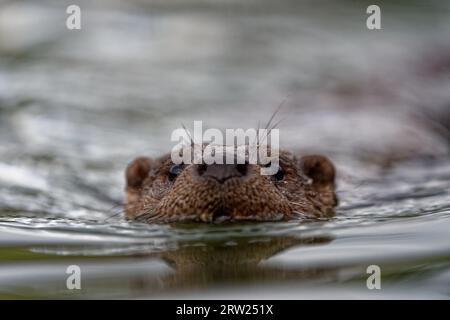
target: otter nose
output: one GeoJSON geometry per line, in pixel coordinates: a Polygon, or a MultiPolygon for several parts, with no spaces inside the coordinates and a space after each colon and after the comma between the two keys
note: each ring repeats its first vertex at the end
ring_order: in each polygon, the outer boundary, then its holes
{"type": "Polygon", "coordinates": [[[247,175],[247,164],[213,164],[209,165],[203,164],[198,167],[198,171],[200,176],[205,177],[212,178],[222,183],[231,178],[236,177],[241,177],[247,175]]]}

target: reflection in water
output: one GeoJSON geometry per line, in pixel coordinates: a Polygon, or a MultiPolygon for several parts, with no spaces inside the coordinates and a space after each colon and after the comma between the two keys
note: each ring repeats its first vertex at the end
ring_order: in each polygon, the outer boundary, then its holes
{"type": "Polygon", "coordinates": [[[295,270],[285,270],[268,266],[262,266],[260,262],[267,260],[273,256],[290,248],[301,246],[320,245],[328,243],[331,239],[320,237],[303,238],[289,237],[279,237],[275,238],[258,238],[260,239],[230,241],[229,243],[210,243],[206,246],[183,246],[175,251],[163,253],[159,255],[166,262],[175,269],[175,273],[171,274],[161,279],[165,288],[185,289],[192,288],[206,288],[211,286],[232,285],[240,285],[248,283],[277,283],[291,279],[298,281],[304,279],[312,280],[317,277],[321,277],[331,271],[317,269],[295,270]]]}

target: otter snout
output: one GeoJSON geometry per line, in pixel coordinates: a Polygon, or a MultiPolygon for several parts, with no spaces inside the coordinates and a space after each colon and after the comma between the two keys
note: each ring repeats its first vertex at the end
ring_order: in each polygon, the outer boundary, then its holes
{"type": "Polygon", "coordinates": [[[214,164],[206,165],[208,164],[203,164],[198,166],[197,170],[200,177],[207,179],[213,179],[219,182],[219,183],[223,183],[227,180],[233,178],[240,178],[246,176],[248,171],[248,164],[214,164]]]}

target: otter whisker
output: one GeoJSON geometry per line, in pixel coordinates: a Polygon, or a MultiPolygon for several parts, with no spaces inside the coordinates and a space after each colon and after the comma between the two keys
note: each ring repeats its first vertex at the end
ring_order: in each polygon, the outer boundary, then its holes
{"type": "Polygon", "coordinates": [[[194,141],[189,131],[184,124],[185,123],[181,123],[182,128],[184,129],[190,140],[190,144],[192,148],[194,145],[194,141]]]}
{"type": "Polygon", "coordinates": [[[140,215],[136,217],[136,221],[145,222],[154,222],[160,219],[163,215],[162,213],[154,212],[145,212],[140,215]]]}
{"type": "Polygon", "coordinates": [[[305,205],[297,202],[292,201],[289,201],[290,204],[299,205],[300,206],[305,205]]]}
{"type": "MultiPolygon", "coordinates": [[[[258,146],[258,134],[255,137],[254,142],[253,140],[252,145],[257,146],[258,146]]],[[[257,124],[257,128],[256,132],[258,133],[259,132],[260,128],[260,121],[258,120],[257,124]]]]}
{"type": "Polygon", "coordinates": [[[260,145],[265,142],[265,141],[268,137],[269,136],[271,131],[277,126],[278,126],[281,121],[285,119],[282,119],[278,121],[273,125],[272,126],[272,122],[277,114],[278,114],[285,103],[287,102],[288,98],[285,98],[278,106],[276,110],[274,111],[266,125],[265,128],[267,130],[266,134],[263,138],[263,141],[258,141],[259,145],[260,145]]]}
{"type": "Polygon", "coordinates": [[[301,217],[305,219],[310,219],[310,217],[308,217],[305,213],[293,210],[295,211],[291,212],[298,217],[301,217]]]}
{"type": "Polygon", "coordinates": [[[270,135],[270,132],[278,126],[281,122],[285,120],[285,118],[283,118],[281,119],[274,124],[268,131],[268,134],[266,135],[270,135]]]}
{"type": "Polygon", "coordinates": [[[107,221],[120,215],[125,215],[125,204],[121,203],[111,207],[108,211],[107,209],[107,213],[111,213],[109,212],[113,213],[110,215],[102,221],[107,221]]]}
{"type": "Polygon", "coordinates": [[[265,127],[265,129],[268,129],[271,124],[271,123],[275,117],[281,109],[288,99],[289,98],[285,98],[278,106],[276,110],[273,113],[269,119],[265,127]]]}
{"type": "Polygon", "coordinates": [[[271,128],[267,130],[266,135],[264,136],[262,141],[259,141],[258,146],[258,147],[263,144],[270,135],[272,130],[277,126],[281,123],[280,122],[284,120],[285,119],[281,119],[275,123],[271,128]]]}

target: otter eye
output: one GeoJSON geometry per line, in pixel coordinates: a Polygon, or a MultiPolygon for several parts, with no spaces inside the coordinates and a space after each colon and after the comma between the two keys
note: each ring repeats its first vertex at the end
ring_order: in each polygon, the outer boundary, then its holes
{"type": "Polygon", "coordinates": [[[276,174],[275,173],[274,178],[278,181],[280,181],[284,179],[284,171],[280,168],[282,167],[280,167],[276,174]]]}
{"type": "MultiPolygon", "coordinates": [[[[284,179],[284,172],[280,165],[279,168],[277,172],[278,173],[276,173],[272,176],[275,180],[280,181],[284,179]]],[[[267,168],[271,166],[271,162],[268,163],[262,166],[267,168]]]]}
{"type": "Polygon", "coordinates": [[[177,176],[181,173],[183,168],[182,167],[181,165],[172,165],[169,170],[169,174],[168,176],[170,181],[174,181],[177,176]]]}

